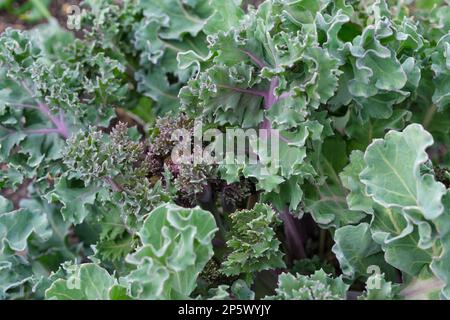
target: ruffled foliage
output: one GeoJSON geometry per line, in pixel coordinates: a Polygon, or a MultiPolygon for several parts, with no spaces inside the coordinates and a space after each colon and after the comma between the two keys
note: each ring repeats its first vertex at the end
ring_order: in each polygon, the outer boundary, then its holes
{"type": "Polygon", "coordinates": [[[231,234],[231,238],[227,243],[230,253],[227,257],[222,266],[223,273],[227,275],[236,275],[266,270],[286,267],[283,261],[283,254],[279,249],[280,243],[277,238],[274,230],[281,222],[277,217],[275,212],[269,206],[262,204],[256,204],[252,210],[245,210],[237,211],[231,215],[232,223],[231,234]]]}
{"type": "Polygon", "coordinates": [[[267,297],[267,299],[280,300],[345,300],[348,287],[342,280],[341,278],[333,278],[329,276],[321,269],[317,271],[311,276],[295,275],[288,273],[281,274],[278,279],[278,287],[276,290],[276,295],[274,296],[267,297]]]}
{"type": "MultiPolygon", "coordinates": [[[[345,275],[351,277],[365,273],[365,268],[371,265],[382,266],[386,263],[413,277],[410,286],[414,286],[416,281],[431,282],[430,287],[424,286],[424,292],[419,293],[423,297],[440,291],[444,297],[448,299],[447,249],[447,230],[445,226],[449,211],[448,201],[449,191],[442,183],[436,180],[433,170],[429,168],[429,159],[425,150],[433,144],[433,137],[418,124],[411,124],[403,132],[389,131],[384,138],[375,140],[364,153],[356,151],[352,154],[352,161],[343,173],[345,180],[352,182],[346,184],[351,191],[348,197],[349,203],[358,204],[371,218],[370,223],[362,223],[356,226],[345,226],[336,230],[334,250],[345,275]]],[[[404,295],[408,296],[406,287],[404,295]]]]}
{"type": "Polygon", "coordinates": [[[265,0],[252,5],[240,0],[87,0],[82,4],[81,29],[76,34],[65,30],[54,21],[26,31],[7,29],[0,36],[0,299],[302,299],[343,299],[356,296],[360,299],[450,299],[450,9],[448,1],[338,0],[265,0]],[[223,142],[244,156],[234,161],[209,160],[205,149],[223,142]],[[248,135],[244,141],[227,136],[222,142],[217,134],[231,131],[248,135]],[[217,133],[214,139],[195,140],[211,130],[217,133]],[[180,156],[180,145],[192,153],[180,156]],[[178,130],[187,134],[181,140],[178,130]]]}

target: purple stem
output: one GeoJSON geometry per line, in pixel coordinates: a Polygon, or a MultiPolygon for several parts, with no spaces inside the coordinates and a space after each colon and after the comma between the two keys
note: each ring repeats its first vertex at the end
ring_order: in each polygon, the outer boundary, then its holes
{"type": "Polygon", "coordinates": [[[106,180],[105,181],[109,184],[110,184],[113,190],[113,191],[118,192],[119,192],[123,191],[123,187],[116,182],[115,182],[113,178],[108,177],[104,179],[106,180]]]}
{"type": "MultiPolygon", "coordinates": [[[[264,109],[269,110],[280,100],[290,97],[293,93],[282,93],[279,98],[275,94],[275,89],[279,84],[279,78],[275,76],[271,79],[269,88],[263,91],[252,89],[244,89],[227,85],[218,85],[218,87],[226,88],[234,91],[253,95],[263,97],[264,99],[264,109]]],[[[245,50],[240,50],[245,54],[257,65],[262,68],[266,67],[266,64],[259,58],[252,53],[245,50]]],[[[260,129],[271,129],[270,119],[269,121],[266,116],[261,124],[260,129]]]]}
{"type": "Polygon", "coordinates": [[[260,59],[250,52],[245,50],[240,50],[245,54],[257,65],[262,69],[262,68],[266,67],[266,64],[260,59]]]}
{"type": "Polygon", "coordinates": [[[363,295],[362,294],[362,292],[356,291],[348,291],[347,294],[347,300],[357,300],[359,296],[363,295]]]}
{"type": "Polygon", "coordinates": [[[253,89],[245,89],[231,86],[222,84],[223,85],[218,85],[218,87],[229,89],[238,92],[245,93],[257,96],[266,97],[267,93],[264,91],[257,90],[253,89]]]}
{"type": "MultiPolygon", "coordinates": [[[[275,88],[278,86],[279,82],[279,78],[277,77],[273,77],[270,83],[269,89],[265,92],[264,101],[264,108],[265,110],[269,110],[277,103],[279,99],[276,97],[275,92],[275,88]]],[[[267,138],[269,133],[272,128],[272,126],[270,120],[266,117],[265,117],[260,125],[260,129],[265,130],[261,132],[265,135],[263,137],[267,138]]]]}
{"type": "Polygon", "coordinates": [[[262,122],[260,126],[260,129],[269,130],[273,129],[272,128],[272,126],[270,120],[266,117],[265,117],[262,122]]]}
{"type": "Polygon", "coordinates": [[[293,260],[299,260],[304,259],[307,257],[304,246],[298,226],[298,222],[299,220],[294,217],[289,211],[287,206],[284,211],[280,215],[281,220],[284,222],[284,228],[286,239],[287,246],[293,260]]]}
{"type": "Polygon", "coordinates": [[[266,110],[270,110],[278,101],[278,99],[275,94],[275,89],[279,84],[279,78],[277,77],[273,77],[270,83],[270,85],[269,89],[266,93],[264,105],[264,109],[266,110]]]}
{"type": "Polygon", "coordinates": [[[38,102],[38,109],[48,117],[49,119],[56,127],[57,132],[65,139],[67,139],[69,135],[68,130],[63,119],[63,115],[61,111],[59,117],[54,117],[56,116],[52,115],[47,105],[41,102],[38,102]]]}
{"type": "MultiPolygon", "coordinates": [[[[69,137],[69,133],[66,125],[64,121],[64,117],[62,112],[60,113],[59,118],[58,118],[51,114],[51,112],[46,104],[36,99],[34,93],[27,85],[24,81],[19,82],[21,85],[33,99],[35,99],[38,104],[37,109],[47,116],[52,123],[56,126],[56,131],[49,131],[52,132],[56,132],[61,135],[65,140],[69,137]]],[[[44,132],[40,132],[43,134],[46,130],[51,130],[49,129],[42,129],[44,132]]]]}
{"type": "Polygon", "coordinates": [[[223,247],[227,244],[226,243],[224,240],[216,238],[215,237],[212,241],[213,245],[216,247],[223,247]]]}
{"type": "MultiPolygon", "coordinates": [[[[298,220],[290,214],[288,206],[280,215],[280,218],[283,220],[287,246],[293,260],[303,259],[307,257],[302,238],[298,226],[298,220]]],[[[280,100],[290,97],[293,93],[283,93],[278,98],[275,94],[275,90],[279,83],[279,78],[275,76],[271,80],[268,90],[262,92],[260,91],[249,90],[237,88],[229,88],[236,91],[246,93],[255,94],[264,97],[264,109],[269,110],[280,100]]],[[[260,129],[263,129],[262,134],[267,138],[270,133],[272,128],[271,121],[265,116],[260,125],[260,129]]],[[[249,56],[251,60],[261,68],[266,67],[265,63],[248,51],[242,51],[249,56]]],[[[283,136],[281,139],[285,139],[283,136]]]]}

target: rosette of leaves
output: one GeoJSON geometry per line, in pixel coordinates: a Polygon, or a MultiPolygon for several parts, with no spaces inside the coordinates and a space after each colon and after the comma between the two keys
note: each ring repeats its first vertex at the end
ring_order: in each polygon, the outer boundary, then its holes
{"type": "Polygon", "coordinates": [[[253,209],[236,211],[230,215],[232,225],[230,230],[231,238],[226,242],[230,252],[226,259],[222,264],[222,272],[227,275],[232,275],[249,274],[259,271],[286,267],[283,258],[283,254],[280,250],[280,241],[278,240],[274,229],[281,224],[276,212],[271,208],[268,205],[257,203],[253,209]]]}
{"type": "Polygon", "coordinates": [[[275,289],[277,295],[264,297],[268,300],[345,300],[349,286],[344,283],[341,277],[335,278],[330,277],[322,269],[317,271],[312,275],[308,276],[300,275],[301,274],[294,275],[290,273],[283,273],[279,276],[277,289],[275,289]]]}
{"type": "Polygon", "coordinates": [[[119,123],[112,130],[110,134],[103,133],[91,127],[86,133],[81,131],[71,137],[64,151],[64,163],[66,167],[66,171],[56,184],[54,189],[45,196],[50,202],[62,204],[61,213],[65,220],[71,223],[82,224],[85,220],[99,229],[96,245],[96,256],[111,261],[120,261],[135,248],[137,243],[135,235],[141,224],[145,213],[163,202],[170,200],[170,196],[163,188],[160,180],[152,180],[148,162],[145,155],[146,147],[144,143],[136,139],[139,135],[123,123],[119,123]]]}
{"type": "Polygon", "coordinates": [[[208,195],[209,189],[208,181],[216,177],[216,170],[215,166],[207,164],[195,164],[193,160],[187,160],[190,162],[179,164],[178,167],[178,172],[174,180],[174,186],[176,189],[179,196],[178,202],[179,201],[186,204],[195,205],[198,201],[197,197],[204,194],[207,201],[212,197],[208,195]]]}
{"type": "MultiPolygon", "coordinates": [[[[233,18],[234,23],[229,30],[209,35],[209,55],[201,59],[188,52],[178,56],[181,68],[198,64],[201,71],[180,92],[179,97],[186,111],[203,115],[206,120],[225,126],[239,126],[245,128],[280,130],[279,151],[280,164],[263,165],[241,164],[226,164],[221,167],[221,174],[229,183],[236,181],[242,176],[257,179],[256,190],[262,190],[263,200],[272,202],[280,211],[287,205],[291,211],[297,211],[302,200],[306,182],[311,181],[330,200],[337,193],[342,193],[343,188],[332,180],[327,187],[322,178],[314,181],[316,177],[328,174],[329,169],[312,166],[313,157],[322,161],[321,141],[332,134],[331,120],[323,106],[333,112],[344,108],[364,123],[369,118],[389,118],[393,113],[392,106],[407,100],[419,85],[421,61],[427,44],[410,19],[406,18],[399,22],[393,19],[384,1],[373,3],[374,20],[358,20],[354,9],[344,2],[293,3],[285,1],[265,1],[255,10],[251,9],[244,18],[233,18]]],[[[326,226],[340,225],[339,217],[335,218],[331,212],[328,218],[316,218],[320,224],[326,226]]],[[[308,205],[308,212],[323,211],[327,208],[313,208],[308,205]]],[[[343,212],[349,212],[344,203],[343,212]]],[[[358,222],[358,217],[349,219],[358,222]]]]}
{"type": "MultiPolygon", "coordinates": [[[[368,280],[363,299],[428,298],[449,298],[449,158],[449,10],[448,1],[419,1],[388,6],[393,1],[304,1],[268,0],[245,12],[239,0],[227,1],[105,1],[85,1],[92,11],[83,14],[86,37],[79,40],[51,24],[26,32],[9,30],[0,35],[0,192],[14,202],[0,198],[0,297],[5,298],[42,298],[46,289],[48,298],[110,299],[169,298],[251,298],[262,295],[256,285],[254,294],[243,282],[217,279],[206,288],[196,288],[197,277],[211,258],[211,237],[202,223],[207,221],[208,230],[214,229],[212,215],[198,208],[184,209],[171,205],[166,219],[151,210],[171,200],[188,207],[201,203],[221,219],[228,212],[249,206],[255,201],[268,203],[284,215],[309,213],[321,228],[330,228],[335,241],[334,251],[346,282],[368,280]],[[219,164],[217,171],[188,162],[181,166],[168,160],[176,142],[168,138],[173,128],[190,127],[182,120],[200,116],[212,127],[225,132],[228,128],[275,129],[280,131],[249,140],[247,158],[256,150],[260,163],[219,164]],[[155,133],[149,144],[141,143],[142,136],[120,124],[109,134],[109,123],[116,107],[129,108],[142,129],[155,133]],[[257,145],[279,138],[279,164],[258,150],[257,145]],[[161,115],[170,110],[178,112],[180,104],[188,116],[155,121],[153,111],[161,115]],[[376,265],[384,275],[368,276],[367,269],[376,265]],[[94,264],[76,264],[90,256],[94,264]],[[143,226],[155,232],[144,236],[143,226]],[[250,192],[241,181],[250,181],[250,192]],[[370,282],[380,282],[374,290],[370,282]],[[213,208],[222,199],[222,207],[213,208]]],[[[247,209],[248,219],[238,213],[231,223],[230,243],[240,241],[235,250],[251,262],[242,265],[235,255],[230,263],[252,283],[258,263],[269,264],[262,252],[282,262],[275,231],[278,224],[274,212],[259,208],[259,213],[247,209]]],[[[315,277],[280,276],[280,297],[345,297],[324,274],[315,277]]],[[[216,241],[216,262],[223,262],[221,241],[216,241]]],[[[303,260],[308,271],[322,267],[313,261],[303,260]]],[[[226,236],[230,220],[217,221],[226,236]]]]}
{"type": "Polygon", "coordinates": [[[148,163],[145,158],[145,145],[134,137],[129,135],[127,126],[122,122],[114,127],[109,135],[101,132],[92,127],[86,132],[81,131],[70,139],[64,152],[64,164],[68,167],[65,175],[61,178],[56,186],[55,191],[48,195],[49,199],[61,202],[65,205],[61,211],[67,220],[77,223],[81,223],[88,213],[85,204],[93,204],[97,196],[99,201],[110,198],[120,203],[127,216],[142,216],[143,212],[161,201],[160,182],[154,183],[150,180],[148,163]],[[70,204],[70,198],[78,194],[90,194],[84,200],[75,204],[76,208],[69,209],[65,206],[70,204]],[[76,180],[82,181],[82,188],[76,188],[76,180]],[[72,184],[74,188],[70,189],[72,184]]]}
{"type": "Polygon", "coordinates": [[[175,147],[177,143],[180,143],[179,138],[177,135],[177,130],[185,130],[188,135],[192,136],[194,127],[194,123],[192,119],[188,117],[184,114],[179,114],[181,115],[175,117],[173,116],[158,117],[155,122],[154,130],[152,134],[152,138],[151,142],[150,151],[151,155],[159,157],[164,161],[167,157],[171,156],[173,148],[175,147]]]}
{"type": "Polygon", "coordinates": [[[0,161],[8,164],[8,171],[2,179],[5,185],[12,188],[28,179],[33,179],[45,189],[47,178],[52,178],[61,172],[60,163],[64,141],[76,130],[92,123],[100,125],[108,123],[114,111],[111,105],[123,99],[126,89],[121,77],[122,67],[118,62],[92,51],[84,44],[77,41],[73,44],[73,36],[54,25],[49,25],[33,31],[20,31],[9,29],[0,36],[1,49],[0,56],[0,112],[1,119],[0,134],[1,144],[0,161]],[[48,33],[44,38],[40,33],[48,33]]]}
{"type": "Polygon", "coordinates": [[[431,104],[431,94],[425,89],[429,71],[425,56],[428,44],[413,21],[407,17],[395,17],[384,1],[377,1],[367,9],[370,19],[361,20],[354,16],[359,12],[349,10],[341,11],[349,17],[353,24],[345,24],[347,20],[342,16],[342,25],[332,17],[325,15],[316,21],[321,30],[327,31],[328,41],[324,43],[329,49],[333,56],[339,59],[343,73],[340,76],[338,89],[333,97],[327,104],[331,112],[341,111],[344,116],[334,117],[333,126],[337,131],[334,137],[327,138],[320,147],[319,151],[312,154],[313,164],[320,177],[327,177],[303,188],[305,192],[305,208],[322,227],[337,227],[351,223],[356,223],[365,217],[363,210],[350,210],[345,200],[347,193],[338,176],[347,162],[347,154],[341,150],[365,149],[372,139],[384,136],[387,129],[402,129],[411,118],[412,113],[406,109],[424,99],[431,104]],[[347,28],[355,28],[359,23],[361,27],[350,41],[343,42],[341,37],[332,37],[331,31],[341,30],[340,35],[344,35],[342,27],[351,35],[352,31],[347,28]],[[399,75],[398,79],[404,79],[395,84],[396,78],[395,73],[399,75]],[[420,95],[415,92],[420,87],[420,95]],[[422,81],[423,73],[427,78],[422,81]],[[381,71],[384,75],[376,75],[381,71]],[[365,80],[357,80],[361,76],[365,80]],[[388,67],[393,69],[387,72],[388,67]]]}
{"type": "Polygon", "coordinates": [[[187,298],[195,288],[197,278],[213,254],[212,245],[212,239],[216,231],[216,224],[212,214],[199,208],[187,209],[171,204],[165,204],[155,209],[151,212],[138,233],[142,245],[126,261],[137,268],[121,280],[121,284],[127,288],[127,292],[130,297],[138,299],[180,299],[187,298]]]}
{"type": "MultiPolygon", "coordinates": [[[[60,262],[82,256],[83,246],[75,247],[69,239],[74,231],[70,229],[70,221],[62,219],[58,205],[49,204],[43,195],[54,190],[55,181],[65,169],[62,162],[64,142],[75,129],[85,127],[90,121],[102,124],[109,121],[113,110],[108,104],[123,98],[114,97],[111,90],[121,94],[123,85],[120,66],[114,61],[99,55],[92,57],[93,52],[79,42],[75,43],[72,35],[60,29],[57,25],[50,24],[28,31],[20,31],[9,29],[0,35],[0,142],[0,162],[3,163],[0,178],[2,194],[18,193],[22,199],[13,203],[17,207],[17,216],[28,216],[5,228],[1,238],[2,243],[9,232],[22,232],[18,237],[28,237],[31,230],[42,230],[47,222],[49,228],[48,237],[20,250],[14,248],[12,253],[2,253],[2,270],[5,281],[5,291],[14,291],[13,297],[42,297],[43,293],[39,285],[46,273],[56,269],[60,262]],[[67,52],[74,47],[78,47],[76,58],[67,52]],[[42,217],[40,228],[36,226],[35,215],[42,217]],[[11,277],[17,282],[10,282],[11,277]]],[[[89,203],[89,196],[86,201],[81,193],[71,195],[73,200],[79,198],[89,203]]],[[[76,209],[85,205],[73,202],[71,207],[76,209]]]]}
{"type": "Polygon", "coordinates": [[[45,292],[46,299],[53,300],[106,300],[118,298],[114,285],[117,284],[117,280],[112,276],[103,268],[97,264],[93,263],[86,263],[79,265],[65,263],[57,274],[53,274],[50,278],[55,278],[48,289],[45,292]]]}
{"type": "MultiPolygon", "coordinates": [[[[206,60],[194,60],[200,64],[201,72],[179,93],[183,104],[198,110],[213,121],[222,124],[242,125],[246,127],[259,125],[266,113],[273,122],[289,128],[298,126],[309,114],[322,104],[329,104],[334,111],[342,106],[353,105],[367,117],[386,118],[392,114],[392,106],[403,101],[414,92],[420,79],[420,69],[427,43],[419,33],[417,27],[410,18],[405,17],[399,21],[393,18],[384,0],[369,5],[373,18],[358,22],[355,10],[344,2],[293,3],[285,1],[266,1],[230,29],[210,36],[210,54],[206,60]],[[353,19],[359,23],[348,24],[353,19]]],[[[193,63],[191,55],[179,54],[180,67],[193,63]]]]}
{"type": "Polygon", "coordinates": [[[207,55],[206,38],[207,34],[214,31],[227,28],[226,19],[228,13],[239,8],[241,0],[225,1],[188,1],[172,0],[168,1],[154,0],[145,1],[135,0],[127,0],[120,3],[110,0],[92,1],[85,1],[87,9],[83,12],[82,21],[88,40],[112,57],[118,57],[120,61],[126,65],[137,84],[137,90],[154,101],[154,111],[161,116],[170,111],[177,111],[180,105],[177,96],[179,88],[188,80],[195,70],[195,67],[180,69],[177,63],[177,55],[181,52],[189,52],[197,57],[207,55]]]}
{"type": "Polygon", "coordinates": [[[448,298],[448,229],[445,222],[448,218],[449,210],[449,190],[440,182],[436,180],[434,172],[430,166],[426,149],[434,144],[432,136],[418,124],[412,124],[401,132],[391,131],[382,139],[375,139],[364,153],[356,151],[352,154],[351,162],[341,175],[350,192],[347,198],[350,208],[362,210],[372,217],[370,223],[363,223],[356,226],[344,226],[336,231],[334,251],[341,265],[342,270],[347,277],[364,276],[367,266],[374,265],[385,271],[387,279],[393,279],[391,266],[401,271],[404,279],[402,294],[405,298],[432,298],[441,295],[448,298]]]}
{"type": "Polygon", "coordinates": [[[362,118],[389,118],[392,114],[394,106],[403,102],[408,103],[407,98],[413,97],[420,82],[422,62],[428,43],[419,32],[417,27],[408,16],[395,20],[384,0],[375,2],[371,8],[371,14],[373,18],[373,22],[367,25],[363,25],[362,33],[349,42],[345,43],[346,58],[345,69],[345,83],[341,83],[336,97],[332,103],[334,108],[344,105],[351,101],[353,105],[362,118]]]}
{"type": "Polygon", "coordinates": [[[43,102],[34,88],[35,84],[32,78],[38,59],[43,59],[40,46],[49,46],[47,42],[41,43],[30,33],[25,33],[9,29],[0,36],[1,49],[0,56],[0,113],[1,120],[0,131],[1,144],[0,149],[0,161],[7,164],[7,172],[3,173],[2,184],[6,187],[14,188],[28,178],[33,178],[37,175],[40,180],[48,173],[58,172],[57,162],[61,157],[60,152],[63,142],[59,137],[66,138],[69,133],[66,125],[60,121],[59,115],[52,115],[49,107],[43,102]]]}
{"type": "Polygon", "coordinates": [[[188,298],[196,286],[196,281],[199,274],[213,254],[211,241],[216,231],[216,225],[213,217],[210,213],[199,208],[187,209],[171,204],[165,204],[151,211],[139,230],[138,235],[141,245],[126,259],[132,266],[128,273],[118,279],[112,276],[103,268],[97,264],[89,263],[79,265],[65,264],[62,271],[51,275],[53,281],[45,293],[47,299],[69,300],[76,300],[85,299],[90,300],[158,299],[177,299],[188,298]]]}
{"type": "Polygon", "coordinates": [[[185,107],[198,110],[210,120],[220,124],[241,125],[245,127],[254,127],[259,125],[267,112],[276,122],[288,127],[297,126],[308,114],[307,105],[314,109],[331,97],[337,85],[338,61],[321,48],[314,34],[309,35],[314,27],[314,16],[320,9],[327,10],[324,3],[302,5],[280,1],[266,1],[256,10],[251,9],[245,18],[240,20],[228,30],[210,36],[209,55],[206,60],[193,61],[190,54],[179,54],[180,67],[196,62],[200,65],[200,74],[189,82],[187,87],[181,90],[180,97],[185,107]],[[295,68],[303,69],[304,75],[300,77],[295,77],[295,68]],[[287,114],[279,115],[280,109],[288,109],[287,114]],[[283,19],[290,13],[292,19],[283,19]],[[283,119],[278,118],[285,115],[283,119]]]}

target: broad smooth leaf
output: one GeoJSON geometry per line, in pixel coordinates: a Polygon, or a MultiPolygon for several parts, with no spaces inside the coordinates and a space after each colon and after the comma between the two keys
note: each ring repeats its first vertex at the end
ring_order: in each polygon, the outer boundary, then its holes
{"type": "Polygon", "coordinates": [[[367,168],[362,171],[360,175],[362,183],[366,185],[366,193],[383,206],[390,207],[402,207],[406,214],[417,210],[427,219],[435,219],[443,212],[442,197],[445,193],[444,185],[435,181],[433,176],[429,174],[421,174],[421,166],[429,159],[425,150],[433,144],[433,137],[419,125],[412,124],[402,132],[390,131],[383,140],[376,140],[368,147],[364,157],[367,168]]]}

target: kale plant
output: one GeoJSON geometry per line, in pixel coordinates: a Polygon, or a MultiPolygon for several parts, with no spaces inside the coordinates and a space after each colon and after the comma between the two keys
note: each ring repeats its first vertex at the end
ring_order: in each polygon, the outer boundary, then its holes
{"type": "Polygon", "coordinates": [[[25,31],[6,29],[0,36],[0,299],[276,299],[291,300],[352,299],[450,299],[450,6],[448,0],[416,1],[372,0],[269,0],[252,3],[240,0],[85,0],[80,18],[81,30],[72,34],[54,21],[25,31]]]}

